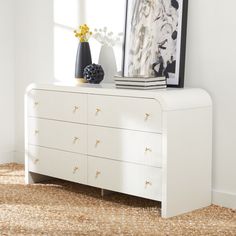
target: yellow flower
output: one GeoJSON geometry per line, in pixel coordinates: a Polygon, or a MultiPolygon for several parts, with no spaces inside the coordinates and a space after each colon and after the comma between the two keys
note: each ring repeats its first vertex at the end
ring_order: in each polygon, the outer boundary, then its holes
{"type": "Polygon", "coordinates": [[[80,42],[86,42],[90,39],[88,38],[92,35],[92,31],[91,33],[89,27],[85,24],[83,24],[79,26],[77,30],[74,30],[75,37],[79,38],[80,42]]]}

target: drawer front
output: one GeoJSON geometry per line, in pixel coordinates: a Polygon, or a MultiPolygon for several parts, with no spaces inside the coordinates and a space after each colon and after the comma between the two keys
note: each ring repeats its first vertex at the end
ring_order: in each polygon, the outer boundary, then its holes
{"type": "Polygon", "coordinates": [[[50,91],[36,90],[31,90],[28,95],[28,116],[32,117],[36,117],[68,121],[82,123],[87,123],[87,95],[85,94],[70,93],[50,91]]]}
{"type": "Polygon", "coordinates": [[[88,184],[99,188],[103,188],[108,190],[120,192],[132,195],[146,198],[161,201],[161,191],[162,187],[161,180],[161,168],[157,168],[144,166],[128,163],[110,160],[88,156],[88,184]]]}
{"type": "Polygon", "coordinates": [[[162,136],[159,134],[142,132],[138,131],[124,130],[119,129],[109,128],[94,126],[88,126],[88,154],[92,156],[104,157],[119,160],[148,165],[157,167],[161,167],[162,139],[161,141],[162,136]]]}
{"type": "Polygon", "coordinates": [[[58,149],[68,151],[85,154],[87,153],[87,126],[79,124],[63,122],[51,120],[40,119],[32,118],[28,118],[28,133],[29,141],[28,139],[29,144],[58,149]]]}
{"type": "Polygon", "coordinates": [[[92,95],[88,95],[88,123],[90,124],[103,126],[123,128],[126,129],[138,130],[152,132],[161,132],[161,109],[160,105],[156,100],[152,99],[134,98],[122,97],[108,96],[92,95]]]}
{"type": "Polygon", "coordinates": [[[28,156],[28,163],[29,171],[36,173],[66,180],[80,183],[87,184],[87,157],[79,154],[71,153],[50,149],[29,145],[28,156]]]}

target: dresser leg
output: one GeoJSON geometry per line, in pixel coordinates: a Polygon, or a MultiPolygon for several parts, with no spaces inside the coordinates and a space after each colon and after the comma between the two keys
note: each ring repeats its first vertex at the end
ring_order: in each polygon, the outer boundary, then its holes
{"type": "Polygon", "coordinates": [[[47,180],[51,179],[50,177],[34,173],[30,172],[29,172],[25,174],[25,184],[32,184],[41,182],[47,180]]]}
{"type": "Polygon", "coordinates": [[[104,196],[112,194],[113,192],[108,190],[102,189],[101,190],[101,196],[104,197],[104,196]]]}

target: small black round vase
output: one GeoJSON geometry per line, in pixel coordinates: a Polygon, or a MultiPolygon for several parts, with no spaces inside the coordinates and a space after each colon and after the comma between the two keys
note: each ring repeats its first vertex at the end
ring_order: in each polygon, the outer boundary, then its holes
{"type": "Polygon", "coordinates": [[[83,79],[84,77],[83,75],[85,67],[88,65],[90,65],[92,63],[90,47],[88,42],[80,42],[78,47],[76,59],[75,72],[75,78],[79,79],[83,79]]]}
{"type": "Polygon", "coordinates": [[[84,68],[84,73],[83,75],[85,80],[90,83],[95,84],[99,84],[104,78],[104,71],[101,65],[93,64],[86,66],[85,70],[84,68]]]}

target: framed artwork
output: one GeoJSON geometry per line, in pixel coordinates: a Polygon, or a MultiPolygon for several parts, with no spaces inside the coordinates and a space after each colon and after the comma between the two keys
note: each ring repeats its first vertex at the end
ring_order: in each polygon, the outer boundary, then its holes
{"type": "Polygon", "coordinates": [[[127,0],[126,24],[125,35],[124,56],[123,71],[125,77],[157,77],[166,76],[168,86],[173,87],[184,87],[184,81],[185,60],[186,42],[187,14],[188,0],[127,0]]]}

